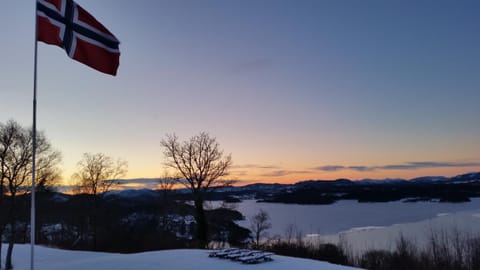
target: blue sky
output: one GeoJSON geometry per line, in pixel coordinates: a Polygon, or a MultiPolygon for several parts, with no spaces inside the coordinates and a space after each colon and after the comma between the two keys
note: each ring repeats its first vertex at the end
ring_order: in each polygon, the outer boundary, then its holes
{"type": "MultiPolygon", "coordinates": [[[[174,133],[185,139],[204,130],[216,137],[226,152],[233,155],[232,177],[249,180],[284,182],[308,179],[411,177],[426,175],[451,175],[480,169],[479,143],[480,91],[480,3],[476,1],[288,1],[284,0],[244,1],[139,1],[107,0],[99,1],[77,0],[79,4],[91,13],[120,39],[121,61],[118,77],[107,76],[71,60],[60,48],[39,43],[38,104],[38,126],[63,154],[64,177],[68,180],[83,152],[100,152],[129,161],[129,177],[159,177],[162,173],[162,150],[159,143],[166,133],[174,133]]],[[[34,1],[9,1],[1,12],[0,21],[4,27],[4,39],[0,46],[0,122],[12,118],[26,125],[31,125],[32,65],[33,55],[34,1]]]]}

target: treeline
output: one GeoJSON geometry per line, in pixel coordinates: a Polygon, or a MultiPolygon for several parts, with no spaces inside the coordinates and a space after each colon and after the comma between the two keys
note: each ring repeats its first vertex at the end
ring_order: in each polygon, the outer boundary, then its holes
{"type": "MultiPolygon", "coordinates": [[[[36,238],[38,244],[70,249],[101,251],[127,253],[166,249],[196,247],[197,245],[194,235],[196,224],[194,219],[195,208],[191,205],[164,198],[158,191],[158,196],[154,198],[135,197],[131,198],[110,193],[93,196],[88,194],[69,195],[53,192],[39,192],[37,198],[37,211],[36,238]]],[[[206,211],[207,219],[209,223],[209,239],[219,242],[237,246],[245,244],[249,238],[250,231],[235,224],[235,221],[245,218],[238,211],[222,208],[206,211]]],[[[8,238],[13,234],[15,243],[26,243],[30,242],[29,211],[30,195],[24,195],[17,198],[18,219],[14,227],[7,226],[4,237],[8,238]]]]}
{"type": "Polygon", "coordinates": [[[343,241],[337,244],[304,241],[301,236],[291,240],[287,237],[271,239],[264,244],[263,248],[281,255],[305,258],[331,262],[331,263],[352,266],[372,270],[404,270],[408,269],[421,270],[476,270],[480,269],[480,237],[462,233],[455,230],[446,232],[442,231],[431,232],[429,241],[421,247],[416,243],[400,235],[396,242],[391,245],[395,247],[391,250],[368,250],[360,254],[354,253],[349,246],[348,242],[343,241]]]}
{"type": "Polygon", "coordinates": [[[420,184],[408,183],[403,183],[397,184],[393,183],[385,184],[347,184],[337,185],[334,180],[332,183],[311,184],[294,189],[287,190],[283,190],[273,193],[257,193],[256,198],[263,202],[285,203],[308,204],[330,204],[340,200],[356,200],[359,202],[383,202],[396,201],[404,199],[408,202],[435,200],[441,202],[469,202],[471,198],[480,196],[480,183],[424,183],[420,184]]]}
{"type": "Polygon", "coordinates": [[[5,269],[13,269],[12,257],[14,244],[30,242],[30,219],[29,208],[32,191],[30,187],[32,181],[38,194],[35,233],[36,243],[71,249],[85,249],[99,251],[132,252],[167,248],[188,247],[205,248],[210,241],[242,245],[247,241],[250,231],[236,225],[235,221],[243,218],[240,213],[232,210],[222,209],[211,211],[204,208],[205,199],[212,188],[231,184],[235,181],[221,179],[227,172],[232,163],[231,155],[225,155],[215,138],[204,132],[182,142],[175,134],[168,135],[161,141],[164,157],[164,164],[173,175],[159,181],[159,186],[163,188],[155,198],[148,200],[119,197],[108,192],[115,184],[119,178],[125,176],[128,170],[128,164],[125,160],[113,158],[102,153],[84,153],[77,165],[77,169],[71,178],[74,183],[73,196],[53,192],[61,177],[60,163],[61,155],[50,143],[42,132],[37,132],[36,145],[30,128],[21,127],[14,119],[0,125],[0,241],[8,243],[6,256],[2,256],[2,245],[0,245],[0,269],[3,264],[1,260],[5,257],[5,269]],[[189,191],[189,199],[193,201],[193,206],[167,195],[175,184],[184,185],[189,191]]]}
{"type": "Polygon", "coordinates": [[[365,253],[354,260],[356,265],[366,269],[377,270],[402,270],[406,269],[427,270],[473,270],[480,269],[480,237],[476,237],[463,234],[454,230],[450,232],[440,232],[432,233],[430,240],[424,248],[420,248],[411,241],[399,236],[394,251],[376,250],[371,250],[365,253]]]}
{"type": "MultiPolygon", "coordinates": [[[[26,187],[32,184],[32,170],[33,151],[34,142],[31,129],[23,127],[13,120],[11,120],[6,123],[0,123],[0,240],[5,241],[8,243],[5,259],[5,269],[9,269],[13,268],[12,257],[14,244],[17,237],[16,233],[20,230],[26,230],[25,226],[23,227],[16,227],[19,220],[19,213],[25,204],[18,198],[25,195],[27,191],[26,187]]],[[[58,165],[61,159],[60,153],[54,149],[43,133],[39,132],[36,137],[36,166],[35,171],[36,175],[35,188],[39,191],[46,191],[60,179],[60,171],[58,165]]],[[[0,268],[2,267],[2,263],[1,244],[0,247],[0,268]]]]}

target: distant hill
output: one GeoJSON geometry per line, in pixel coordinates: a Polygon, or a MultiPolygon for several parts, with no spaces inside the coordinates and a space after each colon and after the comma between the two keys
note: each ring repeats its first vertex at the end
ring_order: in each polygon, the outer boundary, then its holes
{"type": "MultiPolygon", "coordinates": [[[[229,196],[240,196],[253,198],[265,202],[308,204],[328,204],[333,203],[339,200],[356,200],[360,202],[382,202],[402,200],[412,202],[420,200],[424,201],[426,200],[444,202],[467,202],[473,197],[480,197],[480,172],[473,172],[452,177],[434,176],[430,176],[414,178],[409,180],[403,179],[381,179],[377,180],[373,179],[353,180],[348,179],[326,180],[311,180],[301,181],[294,184],[254,184],[238,187],[231,187],[223,192],[228,192],[229,196]]],[[[215,199],[220,199],[223,197],[216,194],[215,199]]]]}
{"type": "MultiPolygon", "coordinates": [[[[403,200],[410,202],[418,201],[461,202],[469,201],[473,197],[480,197],[480,172],[472,172],[451,177],[437,176],[427,176],[410,179],[372,179],[352,180],[343,178],[334,180],[306,180],[291,184],[267,183],[258,183],[241,186],[223,187],[217,188],[208,194],[207,200],[222,200],[230,202],[236,202],[242,199],[255,199],[265,202],[294,203],[301,204],[329,204],[341,200],[356,200],[360,202],[381,202],[403,200]]],[[[104,195],[107,199],[146,200],[158,199],[161,195],[158,190],[144,189],[127,189],[119,191],[111,191],[104,195]]],[[[159,179],[151,178],[120,180],[122,184],[146,184],[154,188],[159,179]]],[[[172,196],[179,200],[191,200],[189,191],[185,189],[177,189],[172,192],[172,196]]],[[[59,200],[64,199],[59,196],[59,200]]]]}

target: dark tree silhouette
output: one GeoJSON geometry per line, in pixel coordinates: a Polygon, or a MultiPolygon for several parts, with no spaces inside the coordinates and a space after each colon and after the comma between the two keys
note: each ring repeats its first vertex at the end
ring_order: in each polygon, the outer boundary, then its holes
{"type": "Polygon", "coordinates": [[[167,197],[171,192],[176,184],[178,183],[181,177],[178,174],[173,176],[166,171],[164,171],[163,175],[158,181],[158,188],[162,193],[162,199],[166,201],[167,197]]]}
{"type": "Polygon", "coordinates": [[[254,215],[251,219],[251,224],[250,228],[253,234],[255,243],[254,243],[257,248],[260,244],[260,241],[262,237],[266,237],[267,235],[267,230],[271,228],[270,218],[268,213],[264,210],[260,209],[258,213],[254,215]]]}
{"type": "MultiPolygon", "coordinates": [[[[18,208],[17,201],[17,197],[20,193],[26,194],[31,182],[32,168],[32,151],[33,143],[31,130],[23,127],[11,119],[5,124],[0,123],[0,191],[0,206],[2,210],[0,214],[0,240],[2,236],[5,227],[8,223],[10,231],[8,239],[8,245],[5,266],[6,269],[12,269],[12,257],[14,241],[17,223],[18,208]],[[8,206],[6,210],[3,210],[6,198],[8,201],[8,206]]],[[[36,172],[43,185],[46,189],[53,179],[57,179],[59,175],[58,165],[61,159],[60,153],[54,150],[51,145],[42,132],[38,132],[36,140],[37,145],[36,150],[36,172]]]]}
{"type": "Polygon", "coordinates": [[[180,142],[176,135],[167,135],[165,139],[160,142],[164,150],[164,155],[166,160],[165,165],[173,169],[181,175],[184,179],[180,179],[179,182],[187,187],[192,193],[195,207],[196,237],[199,243],[200,247],[205,247],[208,242],[208,225],[204,209],[205,194],[213,187],[233,183],[228,180],[221,180],[221,177],[226,176],[229,168],[232,164],[231,155],[224,155],[216,138],[212,137],[208,133],[202,132],[188,140],[180,142]]]}
{"type": "Polygon", "coordinates": [[[76,191],[79,193],[89,194],[89,202],[88,206],[89,210],[88,222],[93,240],[93,249],[96,250],[97,246],[99,220],[100,218],[99,212],[100,206],[98,195],[109,191],[110,188],[116,183],[115,181],[126,174],[128,165],[126,161],[119,159],[114,162],[114,159],[102,153],[93,154],[84,152],[82,160],[77,163],[78,171],[71,176],[77,183],[76,191]]]}
{"type": "Polygon", "coordinates": [[[125,175],[128,169],[128,165],[126,161],[119,159],[114,162],[114,159],[102,153],[90,154],[92,153],[84,153],[82,159],[77,163],[78,171],[71,176],[76,182],[78,193],[83,193],[90,194],[95,196],[108,191],[115,184],[115,180],[117,180],[125,175]]]}

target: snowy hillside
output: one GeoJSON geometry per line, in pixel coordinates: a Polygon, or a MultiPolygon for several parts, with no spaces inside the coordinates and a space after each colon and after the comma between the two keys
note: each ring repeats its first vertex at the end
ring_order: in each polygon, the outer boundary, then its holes
{"type": "MultiPolygon", "coordinates": [[[[221,270],[225,269],[234,270],[248,270],[252,269],[259,270],[269,270],[273,269],[278,270],[289,270],[293,269],[306,270],[315,270],[319,269],[326,270],[340,270],[359,269],[348,267],[335,265],[318,261],[273,255],[273,261],[252,265],[248,265],[228,260],[208,257],[208,251],[204,250],[173,250],[159,251],[131,254],[118,254],[80,251],[70,251],[48,248],[37,246],[35,250],[36,258],[35,270],[82,270],[86,269],[107,270],[156,270],[160,269],[179,270],[204,269],[213,270],[221,270]]],[[[28,270],[30,265],[29,261],[30,255],[30,247],[27,245],[15,245],[14,252],[14,270],[28,270]]],[[[7,250],[5,244],[3,250],[7,250]]]]}

